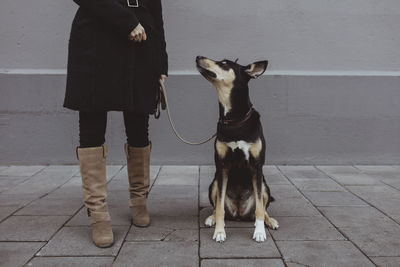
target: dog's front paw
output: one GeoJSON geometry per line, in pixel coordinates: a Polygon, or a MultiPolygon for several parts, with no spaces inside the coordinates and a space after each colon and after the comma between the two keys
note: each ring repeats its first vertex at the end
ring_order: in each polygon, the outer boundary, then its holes
{"type": "Polygon", "coordinates": [[[279,228],[279,224],[277,220],[273,218],[270,218],[268,223],[267,224],[268,227],[273,230],[277,230],[279,228]]]}
{"type": "Polygon", "coordinates": [[[262,220],[256,220],[255,224],[255,228],[253,236],[253,239],[257,242],[264,242],[267,238],[265,230],[264,223],[262,220]]]}
{"type": "Polygon", "coordinates": [[[222,230],[215,230],[214,232],[213,239],[217,242],[221,243],[225,241],[226,239],[226,234],[224,229],[222,230]]]}
{"type": "Polygon", "coordinates": [[[215,219],[214,215],[210,215],[212,216],[207,217],[205,221],[205,226],[210,227],[214,226],[215,224],[215,219]]]}
{"type": "Polygon", "coordinates": [[[253,237],[253,239],[257,242],[263,242],[267,239],[265,229],[264,229],[261,231],[256,229],[254,232],[253,237]]]}

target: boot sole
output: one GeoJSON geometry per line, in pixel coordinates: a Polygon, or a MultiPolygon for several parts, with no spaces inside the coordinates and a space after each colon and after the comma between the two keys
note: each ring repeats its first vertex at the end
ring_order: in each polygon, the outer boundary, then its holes
{"type": "Polygon", "coordinates": [[[145,228],[150,226],[151,225],[151,221],[149,224],[145,225],[139,225],[132,222],[134,221],[131,221],[132,225],[137,226],[135,227],[145,228]]]}
{"type": "Polygon", "coordinates": [[[114,245],[114,241],[113,243],[105,245],[101,246],[103,245],[98,245],[96,244],[94,245],[100,248],[108,248],[113,246],[114,245]]]}

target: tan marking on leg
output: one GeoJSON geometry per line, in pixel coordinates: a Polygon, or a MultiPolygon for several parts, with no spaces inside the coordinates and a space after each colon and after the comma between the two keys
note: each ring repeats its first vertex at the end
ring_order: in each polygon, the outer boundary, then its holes
{"type": "Polygon", "coordinates": [[[215,210],[217,198],[218,190],[218,184],[216,180],[213,183],[213,184],[211,192],[211,201],[213,202],[214,210],[215,210]]]}
{"type": "Polygon", "coordinates": [[[206,218],[205,223],[205,224],[207,227],[211,227],[215,225],[215,213],[216,213],[214,209],[213,214],[206,218]]]}
{"type": "Polygon", "coordinates": [[[216,210],[215,210],[217,198],[218,190],[218,184],[216,180],[214,180],[212,184],[211,194],[210,199],[211,197],[212,204],[214,207],[213,214],[206,218],[205,222],[204,222],[206,226],[211,227],[215,225],[215,216],[216,210]]]}
{"type": "Polygon", "coordinates": [[[273,230],[277,230],[279,228],[279,224],[277,220],[271,217],[270,218],[268,214],[265,210],[265,222],[268,227],[269,228],[273,230]]]}
{"type": "Polygon", "coordinates": [[[257,142],[252,143],[249,149],[250,153],[255,159],[259,158],[261,150],[262,150],[262,142],[260,138],[256,141],[257,142]]]}
{"type": "Polygon", "coordinates": [[[222,185],[221,192],[217,192],[217,198],[215,210],[216,210],[215,215],[216,225],[213,238],[214,239],[218,242],[224,242],[226,238],[226,234],[224,228],[225,225],[224,220],[225,214],[224,205],[226,192],[228,176],[228,172],[226,169],[222,170],[222,185]]]}
{"type": "Polygon", "coordinates": [[[228,150],[228,146],[224,143],[220,141],[217,140],[216,145],[216,150],[218,154],[221,159],[225,158],[226,154],[228,150]]]}
{"type": "Polygon", "coordinates": [[[265,206],[264,204],[264,212],[265,210],[264,217],[265,217],[264,220],[267,226],[271,229],[275,230],[279,228],[279,225],[277,220],[273,218],[269,217],[269,216],[266,210],[266,206],[268,202],[268,195],[265,191],[263,194],[265,206]]]}
{"type": "Polygon", "coordinates": [[[253,185],[255,202],[256,203],[255,212],[255,218],[259,220],[264,220],[264,213],[266,205],[266,203],[264,203],[264,199],[265,199],[262,193],[260,194],[259,195],[258,190],[264,191],[264,186],[263,182],[260,189],[257,188],[257,184],[256,177],[253,177],[252,181],[253,185]]]}

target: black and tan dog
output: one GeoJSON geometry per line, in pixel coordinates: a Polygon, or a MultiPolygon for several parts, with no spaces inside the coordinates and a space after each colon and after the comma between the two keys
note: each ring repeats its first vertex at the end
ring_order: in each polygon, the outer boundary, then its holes
{"type": "Polygon", "coordinates": [[[273,198],[271,197],[269,188],[266,184],[262,170],[265,160],[265,142],[259,113],[253,108],[249,98],[249,92],[248,83],[251,78],[256,78],[265,72],[268,61],[259,61],[244,67],[234,62],[227,60],[217,62],[207,58],[198,56],[196,60],[198,71],[216,87],[219,100],[219,120],[217,128],[217,136],[215,142],[215,157],[216,171],[214,179],[209,188],[209,199],[214,209],[213,214],[206,219],[205,224],[210,227],[215,224],[215,231],[213,237],[217,242],[223,242],[226,238],[224,218],[239,220],[255,220],[255,228],[253,239],[260,243],[266,240],[266,235],[264,223],[271,229],[277,229],[279,226],[277,221],[269,216],[266,210],[273,198]]]}

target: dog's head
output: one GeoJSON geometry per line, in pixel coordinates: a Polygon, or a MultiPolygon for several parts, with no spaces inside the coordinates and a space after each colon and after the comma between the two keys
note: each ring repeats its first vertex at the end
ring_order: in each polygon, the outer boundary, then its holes
{"type": "Polygon", "coordinates": [[[264,73],[268,65],[268,61],[261,61],[255,62],[246,66],[243,66],[237,63],[237,59],[235,62],[229,60],[215,61],[199,55],[196,59],[197,68],[202,75],[216,87],[220,103],[224,109],[224,115],[230,112],[234,109],[249,103],[248,88],[248,83],[250,79],[258,77],[264,73]]]}

